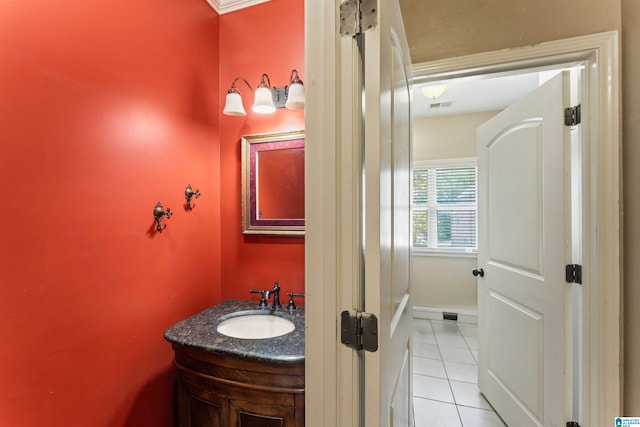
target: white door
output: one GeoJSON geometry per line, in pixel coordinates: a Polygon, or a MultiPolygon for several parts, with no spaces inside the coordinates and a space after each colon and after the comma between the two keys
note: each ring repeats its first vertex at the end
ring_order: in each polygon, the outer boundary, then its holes
{"type": "Polygon", "coordinates": [[[356,16],[376,16],[371,29],[355,37],[342,37],[336,17],[360,6],[355,2],[306,0],[305,5],[307,42],[305,63],[310,76],[306,80],[305,131],[307,135],[305,153],[306,192],[313,197],[305,197],[305,252],[307,303],[306,380],[306,426],[409,426],[411,415],[411,382],[410,370],[411,304],[409,288],[410,260],[410,215],[411,131],[409,85],[410,60],[398,0],[363,0],[356,16]],[[378,317],[377,352],[353,350],[341,344],[340,318],[342,310],[359,310],[374,314],[378,317]]]}
{"type": "Polygon", "coordinates": [[[398,0],[377,0],[378,21],[376,28],[364,33],[364,82],[365,86],[364,117],[364,273],[364,311],[374,313],[379,319],[379,348],[377,352],[364,352],[364,419],[362,423],[368,427],[383,426],[409,426],[411,414],[411,356],[412,312],[409,283],[410,269],[410,209],[411,146],[410,75],[410,59],[398,0]]]}
{"type": "Polygon", "coordinates": [[[482,268],[484,275],[478,275],[479,388],[509,426],[517,427],[566,425],[570,411],[567,407],[568,362],[565,346],[571,332],[566,326],[568,320],[566,315],[571,286],[565,283],[565,266],[570,258],[570,184],[567,171],[570,160],[570,128],[564,125],[564,108],[569,106],[569,72],[563,72],[541,86],[533,93],[503,111],[478,128],[477,137],[479,200],[479,230],[478,269],[482,268]]]}

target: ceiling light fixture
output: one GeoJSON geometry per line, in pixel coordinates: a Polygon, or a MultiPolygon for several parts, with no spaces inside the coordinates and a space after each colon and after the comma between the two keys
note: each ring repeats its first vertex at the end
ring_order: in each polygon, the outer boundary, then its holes
{"type": "Polygon", "coordinates": [[[433,99],[437,98],[443,94],[447,88],[447,84],[438,84],[440,85],[425,86],[421,88],[422,93],[425,97],[433,99]]]}

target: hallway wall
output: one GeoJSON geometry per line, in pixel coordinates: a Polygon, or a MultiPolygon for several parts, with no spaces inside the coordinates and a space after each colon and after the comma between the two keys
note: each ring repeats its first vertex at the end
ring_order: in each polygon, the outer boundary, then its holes
{"type": "Polygon", "coordinates": [[[467,55],[480,52],[488,52],[513,47],[532,45],[542,42],[619,29],[621,25],[621,0],[564,0],[560,2],[540,2],[529,0],[511,0],[507,3],[497,0],[486,0],[481,2],[422,0],[400,0],[404,22],[413,63],[422,62],[467,55]]]}
{"type": "MultiPolygon", "coordinates": [[[[460,256],[458,257],[420,254],[414,251],[412,258],[412,273],[411,282],[413,306],[448,309],[446,311],[477,311],[477,279],[470,273],[477,265],[477,257],[460,256]]],[[[413,160],[444,160],[460,158],[476,158],[476,128],[497,113],[497,111],[484,112],[436,117],[424,117],[413,120],[413,160]]]]}
{"type": "Polygon", "coordinates": [[[632,0],[622,0],[622,78],[622,118],[623,148],[622,152],[623,174],[623,211],[624,267],[623,273],[624,281],[624,323],[625,327],[624,342],[624,368],[625,414],[633,415],[640,414],[640,339],[640,312],[637,308],[640,304],[640,231],[640,193],[637,189],[637,184],[640,180],[640,169],[636,166],[640,161],[640,88],[640,49],[640,2],[632,0]]]}

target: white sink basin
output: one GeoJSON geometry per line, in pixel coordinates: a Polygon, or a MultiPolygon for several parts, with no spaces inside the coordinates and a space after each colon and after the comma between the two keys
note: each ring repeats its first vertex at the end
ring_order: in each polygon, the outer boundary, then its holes
{"type": "Polygon", "coordinates": [[[291,332],[295,329],[295,325],[287,319],[278,316],[266,314],[247,314],[245,315],[235,316],[222,321],[217,327],[217,331],[222,334],[230,337],[248,339],[263,339],[281,336],[291,332]]]}

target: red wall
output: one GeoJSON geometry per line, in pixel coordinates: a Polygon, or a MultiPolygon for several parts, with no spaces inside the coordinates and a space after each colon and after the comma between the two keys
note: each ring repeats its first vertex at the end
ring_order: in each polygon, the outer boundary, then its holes
{"type": "MultiPolygon", "coordinates": [[[[262,115],[251,112],[253,95],[244,83],[238,82],[237,86],[242,95],[247,116],[241,117],[221,116],[220,122],[221,220],[222,255],[221,289],[223,299],[232,298],[259,298],[248,294],[249,289],[270,289],[276,280],[281,284],[284,301],[286,292],[304,292],[304,237],[249,236],[241,234],[241,139],[242,135],[298,130],[304,130],[304,112],[278,109],[275,114],[262,115]]],[[[262,73],[267,73],[273,85],[280,87],[288,84],[292,68],[296,68],[305,82],[304,65],[304,2],[300,0],[274,0],[259,5],[220,16],[220,102],[224,104],[224,97],[234,78],[238,76],[245,77],[255,89],[262,73]]]]}
{"type": "Polygon", "coordinates": [[[1,0],[0,9],[0,273],[0,426],[173,426],[174,372],[171,347],[162,337],[166,327],[221,300],[220,283],[219,61],[219,18],[204,0],[57,0],[1,0]],[[175,212],[163,233],[155,233],[152,211],[158,200],[175,212]],[[184,188],[189,183],[203,193],[192,212],[184,211],[184,188]]]}

